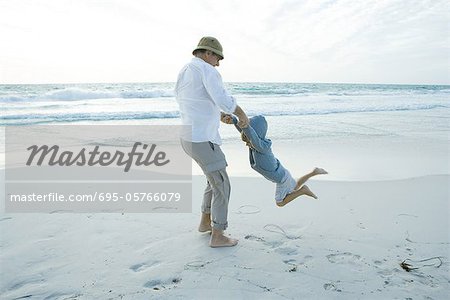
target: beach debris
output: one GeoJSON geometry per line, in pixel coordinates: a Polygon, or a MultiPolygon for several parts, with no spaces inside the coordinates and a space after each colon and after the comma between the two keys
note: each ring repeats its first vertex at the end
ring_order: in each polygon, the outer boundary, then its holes
{"type": "Polygon", "coordinates": [[[418,268],[413,268],[410,264],[406,263],[405,260],[401,263],[400,264],[400,265],[405,271],[410,272],[412,270],[414,270],[418,268]]]}
{"type": "Polygon", "coordinates": [[[283,260],[284,263],[292,267],[289,270],[288,268],[288,272],[296,272],[297,270],[298,265],[296,264],[296,260],[294,259],[286,259],[288,260],[283,260]]]}
{"type": "Polygon", "coordinates": [[[173,278],[172,281],[172,283],[177,283],[181,282],[182,279],[180,278],[173,278]]]}
{"type": "Polygon", "coordinates": [[[434,267],[439,268],[443,263],[441,257],[431,257],[433,258],[429,258],[421,260],[417,260],[417,261],[409,259],[406,259],[401,262],[400,265],[405,271],[409,272],[425,267],[434,267]],[[423,263],[428,261],[434,261],[434,263],[430,264],[423,264],[423,263]],[[415,266],[411,264],[411,263],[415,263],[415,266]]]}
{"type": "Polygon", "coordinates": [[[290,269],[289,268],[288,272],[296,272],[297,270],[297,266],[296,265],[294,266],[290,269]]]}

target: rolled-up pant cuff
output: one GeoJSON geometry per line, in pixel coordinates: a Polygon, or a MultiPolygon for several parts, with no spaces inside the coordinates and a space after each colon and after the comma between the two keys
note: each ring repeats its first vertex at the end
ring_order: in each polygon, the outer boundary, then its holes
{"type": "Polygon", "coordinates": [[[226,230],[227,226],[228,228],[228,223],[222,224],[216,223],[213,221],[211,221],[211,226],[215,229],[220,230],[224,230],[222,231],[226,230]]]}

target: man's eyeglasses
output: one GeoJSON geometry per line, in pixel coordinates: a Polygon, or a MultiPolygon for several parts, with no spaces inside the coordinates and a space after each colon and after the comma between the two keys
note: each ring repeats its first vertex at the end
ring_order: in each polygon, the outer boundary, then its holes
{"type": "Polygon", "coordinates": [[[215,53],[211,51],[210,53],[218,59],[219,61],[222,60],[222,57],[221,57],[215,53]]]}

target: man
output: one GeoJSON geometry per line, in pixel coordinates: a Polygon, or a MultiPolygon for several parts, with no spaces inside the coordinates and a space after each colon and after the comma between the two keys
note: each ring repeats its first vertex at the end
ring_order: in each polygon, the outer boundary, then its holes
{"type": "Polygon", "coordinates": [[[203,197],[201,222],[198,230],[201,232],[212,231],[209,246],[214,247],[224,247],[235,246],[238,240],[224,236],[224,230],[228,227],[227,216],[231,188],[226,169],[227,163],[224,155],[220,148],[221,142],[219,131],[221,112],[235,114],[239,119],[240,126],[248,126],[248,118],[242,109],[237,104],[235,99],[224,89],[222,79],[219,73],[215,68],[224,57],[222,46],[216,38],[210,37],[203,37],[193,52],[194,57],[191,62],[184,66],[179,74],[175,89],[176,98],[180,109],[182,124],[192,126],[192,136],[182,136],[181,141],[184,151],[196,161],[207,178],[207,184],[203,197]]]}

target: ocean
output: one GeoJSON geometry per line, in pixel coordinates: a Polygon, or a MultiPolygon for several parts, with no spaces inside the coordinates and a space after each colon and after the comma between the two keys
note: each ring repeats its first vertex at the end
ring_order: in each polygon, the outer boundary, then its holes
{"type": "MultiPolygon", "coordinates": [[[[237,100],[239,105],[251,116],[261,114],[267,117],[269,125],[268,137],[273,141],[277,155],[292,162],[292,156],[301,155],[313,166],[325,162],[340,170],[338,179],[357,179],[361,178],[378,179],[402,178],[414,175],[449,173],[448,158],[450,135],[450,85],[337,84],[313,83],[226,83],[226,88],[237,100]],[[362,176],[356,171],[348,173],[344,163],[335,165],[340,160],[363,165],[370,161],[379,169],[370,176],[362,176]],[[402,164],[396,165],[396,171],[405,166],[411,169],[411,162],[416,161],[412,172],[383,172],[383,165],[404,160],[402,164]],[[390,160],[379,161],[380,156],[390,160]],[[422,162],[418,163],[417,157],[422,157],[422,162]]],[[[53,124],[116,124],[163,125],[180,124],[178,106],[174,97],[174,83],[102,83],[93,84],[0,85],[0,102],[2,107],[1,126],[11,126],[53,124]]],[[[234,156],[243,157],[233,164],[239,166],[238,175],[253,173],[250,169],[241,167],[247,165],[245,152],[240,148],[242,144],[236,130],[231,126],[223,124],[221,134],[225,149],[233,154],[229,156],[232,165],[234,156]]],[[[298,162],[299,168],[306,165],[298,162]]]]}
{"type": "MultiPolygon", "coordinates": [[[[54,84],[32,85],[0,85],[0,101],[2,108],[1,126],[48,124],[95,124],[99,123],[130,124],[146,124],[158,122],[167,123],[167,119],[179,119],[179,114],[173,91],[174,83],[141,83],[103,84],[54,84]]],[[[229,83],[225,86],[249,115],[261,114],[279,119],[294,116],[322,116],[342,114],[358,114],[370,112],[391,112],[430,111],[450,108],[450,86],[424,85],[336,84],[275,83],[229,83]]]]}

